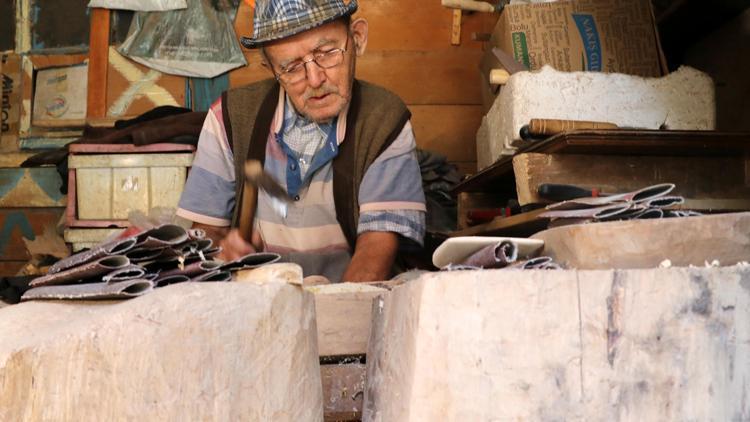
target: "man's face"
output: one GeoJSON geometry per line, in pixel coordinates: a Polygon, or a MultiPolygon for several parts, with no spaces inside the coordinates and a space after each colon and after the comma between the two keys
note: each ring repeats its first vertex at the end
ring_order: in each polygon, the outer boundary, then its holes
{"type": "Polygon", "coordinates": [[[269,64],[277,75],[291,63],[312,58],[314,53],[326,52],[336,48],[343,49],[349,44],[341,64],[326,70],[312,61],[305,65],[305,78],[295,83],[290,83],[280,80],[296,110],[311,120],[317,122],[325,122],[335,118],[350,102],[355,63],[355,45],[345,24],[338,20],[288,38],[271,43],[265,49],[269,64]]]}

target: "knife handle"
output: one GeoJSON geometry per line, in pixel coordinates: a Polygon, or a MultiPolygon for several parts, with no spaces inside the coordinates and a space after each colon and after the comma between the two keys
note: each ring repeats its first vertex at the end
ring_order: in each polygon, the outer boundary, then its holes
{"type": "Polygon", "coordinates": [[[485,12],[492,13],[497,11],[497,7],[492,4],[485,2],[481,1],[467,0],[442,0],[442,6],[450,8],[464,10],[468,11],[485,12]]]}
{"type": "Polygon", "coordinates": [[[556,201],[563,201],[577,198],[588,197],[598,197],[600,193],[598,189],[587,189],[572,185],[562,184],[549,184],[545,183],[538,186],[538,195],[545,199],[556,201]]]}
{"type": "Polygon", "coordinates": [[[252,228],[257,202],[257,187],[245,181],[242,194],[239,221],[239,233],[242,238],[249,243],[252,243],[252,228]]]}
{"type": "Polygon", "coordinates": [[[553,135],[567,131],[578,130],[601,130],[616,129],[619,127],[613,123],[605,122],[579,121],[573,120],[540,119],[530,119],[529,128],[531,135],[553,135]]]}

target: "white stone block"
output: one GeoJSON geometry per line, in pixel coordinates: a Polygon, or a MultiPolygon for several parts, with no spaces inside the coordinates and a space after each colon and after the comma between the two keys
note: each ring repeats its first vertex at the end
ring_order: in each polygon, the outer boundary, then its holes
{"type": "Polygon", "coordinates": [[[29,302],[0,309],[0,420],[89,421],[124,420],[201,421],[323,421],[322,392],[313,295],[299,286],[277,283],[260,285],[231,283],[184,283],[163,288],[136,299],[122,302],[29,302]]]}
{"type": "Polygon", "coordinates": [[[662,126],[671,130],[715,130],[716,118],[714,84],[709,75],[689,67],[682,67],[671,74],[661,78],[648,78],[612,73],[588,72],[562,72],[546,66],[538,72],[520,72],[512,75],[507,84],[503,86],[491,109],[484,118],[477,136],[478,167],[482,169],[490,165],[503,155],[511,155],[526,142],[520,139],[520,129],[532,119],[551,119],[608,122],[627,128],[658,129],[662,126]]]}
{"type": "Polygon", "coordinates": [[[394,289],[375,304],[368,361],[364,421],[480,421],[563,420],[618,421],[750,420],[750,321],[750,268],[738,266],[723,268],[683,268],[613,271],[528,271],[488,270],[432,274],[394,289]]]}

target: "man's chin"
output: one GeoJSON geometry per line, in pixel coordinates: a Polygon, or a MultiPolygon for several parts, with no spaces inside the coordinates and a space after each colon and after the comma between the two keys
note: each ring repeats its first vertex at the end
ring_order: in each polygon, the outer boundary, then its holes
{"type": "Polygon", "coordinates": [[[308,119],[314,122],[319,123],[327,123],[337,117],[343,108],[339,106],[330,106],[330,107],[311,109],[306,110],[305,115],[308,119]]]}

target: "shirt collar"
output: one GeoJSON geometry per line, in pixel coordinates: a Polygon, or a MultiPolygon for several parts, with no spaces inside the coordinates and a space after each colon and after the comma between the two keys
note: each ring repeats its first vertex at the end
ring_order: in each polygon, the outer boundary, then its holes
{"type": "MultiPolygon", "coordinates": [[[[289,108],[295,119],[301,119],[308,120],[297,114],[289,101],[289,107],[285,107],[288,101],[284,88],[280,86],[279,97],[272,124],[273,132],[277,135],[281,133],[282,126],[291,127],[289,121],[287,121],[287,108],[289,108]]],[[[336,120],[336,130],[337,144],[341,144],[343,142],[346,131],[346,118],[348,113],[349,105],[347,105],[341,112],[336,120]]]]}

